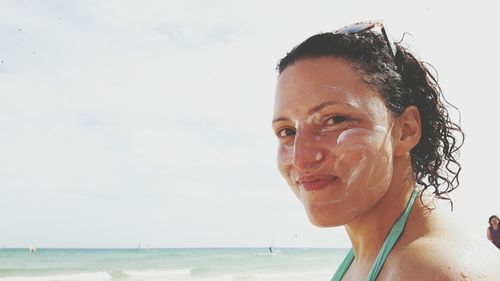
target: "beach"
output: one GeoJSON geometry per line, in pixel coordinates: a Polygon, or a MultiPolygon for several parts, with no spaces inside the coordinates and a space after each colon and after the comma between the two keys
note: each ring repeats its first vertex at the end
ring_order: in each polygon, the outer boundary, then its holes
{"type": "Polygon", "coordinates": [[[28,249],[0,249],[0,281],[99,281],[112,280],[135,281],[176,281],[187,280],[228,281],[268,281],[329,280],[348,249],[321,249],[287,248],[270,249],[266,248],[198,248],[148,249],[138,248],[136,249],[40,249],[30,254],[28,249]]]}

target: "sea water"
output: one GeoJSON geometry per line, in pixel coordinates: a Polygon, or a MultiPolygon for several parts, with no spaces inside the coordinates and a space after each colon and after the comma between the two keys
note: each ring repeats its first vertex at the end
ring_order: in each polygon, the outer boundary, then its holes
{"type": "Polygon", "coordinates": [[[132,281],[188,281],[195,280],[218,281],[261,281],[330,280],[335,270],[346,253],[348,249],[309,249],[287,248],[270,250],[265,248],[222,248],[176,249],[39,249],[31,255],[27,249],[0,249],[0,281],[105,281],[109,280],[132,281]]]}

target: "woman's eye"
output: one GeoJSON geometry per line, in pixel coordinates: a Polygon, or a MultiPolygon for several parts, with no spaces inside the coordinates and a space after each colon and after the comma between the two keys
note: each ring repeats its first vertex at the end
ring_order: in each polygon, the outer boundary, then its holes
{"type": "Polygon", "coordinates": [[[286,137],[292,136],[295,135],[295,130],[290,128],[286,128],[282,129],[277,132],[277,136],[281,138],[286,137]]]}
{"type": "Polygon", "coordinates": [[[332,125],[340,123],[346,121],[347,119],[346,117],[338,115],[339,116],[333,116],[329,118],[328,119],[326,122],[327,125],[332,125]]]}

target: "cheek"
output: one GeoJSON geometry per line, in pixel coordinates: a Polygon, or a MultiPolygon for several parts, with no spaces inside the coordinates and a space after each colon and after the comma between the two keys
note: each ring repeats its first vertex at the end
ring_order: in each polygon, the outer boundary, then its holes
{"type": "Polygon", "coordinates": [[[386,129],[377,129],[379,130],[356,129],[347,130],[340,135],[337,141],[337,163],[335,163],[336,168],[345,184],[347,189],[357,186],[361,186],[365,189],[378,189],[382,186],[388,186],[392,175],[392,157],[390,147],[390,140],[387,136],[386,129]]]}
{"type": "Polygon", "coordinates": [[[278,167],[282,175],[286,177],[288,175],[290,167],[291,167],[293,159],[293,146],[287,145],[280,145],[278,150],[278,154],[277,161],[278,167]]]}
{"type": "Polygon", "coordinates": [[[291,176],[291,172],[293,157],[293,150],[294,152],[293,146],[287,145],[280,145],[278,152],[277,162],[280,173],[296,196],[300,199],[300,192],[296,186],[291,176]]]}

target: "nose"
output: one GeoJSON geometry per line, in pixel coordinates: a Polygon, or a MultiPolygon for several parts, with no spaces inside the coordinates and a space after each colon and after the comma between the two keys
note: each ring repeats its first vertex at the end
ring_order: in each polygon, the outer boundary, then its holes
{"type": "Polygon", "coordinates": [[[306,132],[297,132],[295,136],[294,145],[293,157],[292,164],[296,169],[301,170],[305,172],[309,172],[313,170],[318,169],[325,160],[326,154],[326,150],[321,148],[318,141],[314,135],[309,134],[306,132]]]}

